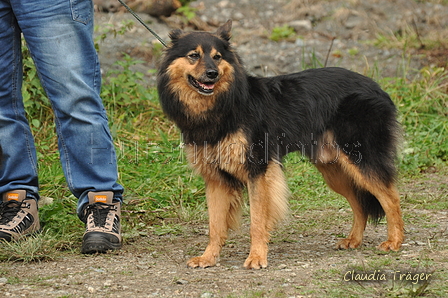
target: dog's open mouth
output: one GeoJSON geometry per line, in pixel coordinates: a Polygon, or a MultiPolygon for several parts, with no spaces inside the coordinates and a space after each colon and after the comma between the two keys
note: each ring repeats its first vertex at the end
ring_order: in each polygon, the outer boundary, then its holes
{"type": "Polygon", "coordinates": [[[201,82],[189,75],[188,78],[188,80],[191,86],[195,88],[200,94],[205,95],[212,95],[214,91],[215,83],[216,82],[201,82]]]}

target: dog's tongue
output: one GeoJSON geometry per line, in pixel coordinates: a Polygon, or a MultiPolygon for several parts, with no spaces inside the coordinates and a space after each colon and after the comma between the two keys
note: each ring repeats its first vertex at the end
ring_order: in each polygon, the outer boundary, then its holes
{"type": "Polygon", "coordinates": [[[198,82],[199,84],[203,89],[207,89],[212,90],[214,88],[215,84],[213,83],[204,83],[198,82]]]}

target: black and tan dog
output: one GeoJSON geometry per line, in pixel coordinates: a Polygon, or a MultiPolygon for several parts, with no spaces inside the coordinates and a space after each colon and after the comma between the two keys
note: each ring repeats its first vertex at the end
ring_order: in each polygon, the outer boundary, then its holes
{"type": "Polygon", "coordinates": [[[192,267],[206,267],[215,265],[228,234],[228,229],[235,229],[240,221],[243,188],[247,187],[250,201],[251,235],[250,253],[244,264],[246,268],[263,268],[267,266],[267,255],[270,232],[287,211],[288,188],[286,184],[281,162],[284,156],[293,151],[299,151],[310,159],[322,174],[330,188],[346,197],[354,213],[353,227],[348,237],[338,242],[337,247],[346,249],[360,246],[368,217],[379,219],[385,214],[388,225],[388,240],[378,245],[381,250],[399,250],[403,240],[403,225],[398,194],[395,185],[396,170],[395,166],[396,152],[400,131],[396,118],[396,109],[388,95],[372,80],[356,73],[340,68],[312,69],[293,74],[264,78],[253,77],[246,74],[241,60],[229,43],[231,26],[230,20],[214,33],[173,31],[170,36],[172,41],[166,51],[158,73],[158,90],[163,111],[179,126],[184,138],[186,152],[190,163],[205,180],[209,217],[210,241],[203,255],[189,260],[188,265],[192,267]]]}

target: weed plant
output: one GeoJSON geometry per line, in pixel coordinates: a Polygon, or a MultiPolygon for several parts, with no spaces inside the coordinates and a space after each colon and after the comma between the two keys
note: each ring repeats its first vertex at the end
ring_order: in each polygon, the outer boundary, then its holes
{"type": "Polygon", "coordinates": [[[277,42],[283,40],[289,40],[295,37],[296,35],[294,28],[291,27],[287,25],[282,25],[284,26],[274,27],[272,30],[270,37],[270,39],[277,42]]]}

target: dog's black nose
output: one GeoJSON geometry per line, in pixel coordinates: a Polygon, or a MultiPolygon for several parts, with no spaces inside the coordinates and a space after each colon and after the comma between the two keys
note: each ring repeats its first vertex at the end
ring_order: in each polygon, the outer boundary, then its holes
{"type": "Polygon", "coordinates": [[[217,78],[218,74],[218,71],[214,69],[208,69],[206,72],[206,76],[211,79],[213,79],[217,78]]]}

